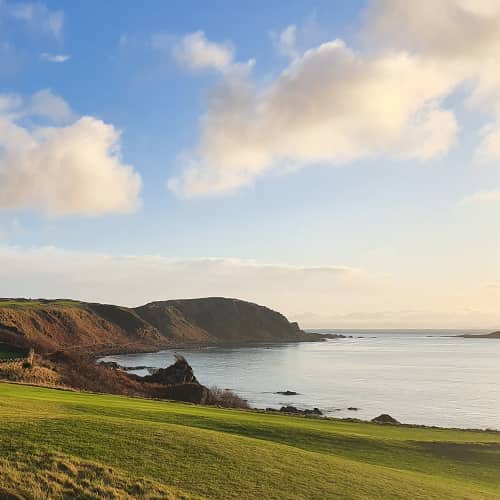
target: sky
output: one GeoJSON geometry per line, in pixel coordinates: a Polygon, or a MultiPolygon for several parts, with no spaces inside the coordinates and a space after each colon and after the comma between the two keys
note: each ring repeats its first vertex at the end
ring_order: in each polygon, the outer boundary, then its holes
{"type": "Polygon", "coordinates": [[[307,328],[500,328],[500,64],[500,3],[496,0],[443,0],[434,3],[393,0],[350,1],[196,2],[47,1],[34,3],[0,0],[0,297],[72,298],[134,306],[153,300],[208,296],[238,297],[275,308],[307,328]]]}

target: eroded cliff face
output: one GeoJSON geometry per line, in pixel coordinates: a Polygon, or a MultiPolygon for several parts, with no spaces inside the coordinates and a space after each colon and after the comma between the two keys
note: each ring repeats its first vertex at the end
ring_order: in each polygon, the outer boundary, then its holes
{"type": "MultiPolygon", "coordinates": [[[[213,298],[175,300],[151,303],[135,310],[139,315],[151,322],[151,315],[156,313],[159,325],[167,325],[171,310],[182,316],[197,333],[208,341],[224,343],[273,342],[301,340],[307,339],[296,323],[289,322],[285,316],[266,307],[237,299],[213,297],[213,298]]],[[[173,335],[176,339],[179,333],[184,335],[185,329],[163,331],[167,335],[173,335]]]]}
{"type": "Polygon", "coordinates": [[[32,301],[0,300],[0,341],[23,347],[35,346],[41,352],[68,351],[74,350],[87,353],[126,352],[158,349],[187,344],[217,344],[261,342],[283,342],[309,340],[317,340],[314,335],[304,334],[295,323],[291,323],[281,314],[268,308],[236,299],[220,298],[201,298],[155,302],[134,309],[111,305],[66,301],[32,301]]]}
{"type": "Polygon", "coordinates": [[[0,305],[0,340],[22,346],[35,346],[39,351],[50,352],[58,350],[79,349],[86,352],[98,352],[118,346],[129,349],[148,347],[161,347],[168,344],[156,329],[143,320],[132,310],[115,306],[104,306],[96,304],[75,303],[62,305],[55,301],[44,304],[27,302],[21,305],[7,306],[0,305]]]}

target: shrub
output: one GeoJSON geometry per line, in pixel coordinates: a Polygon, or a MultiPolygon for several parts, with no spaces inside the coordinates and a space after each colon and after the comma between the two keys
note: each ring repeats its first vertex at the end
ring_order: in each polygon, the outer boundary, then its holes
{"type": "Polygon", "coordinates": [[[29,365],[29,369],[25,367],[26,362],[18,361],[2,363],[0,370],[0,379],[6,379],[11,381],[48,386],[55,386],[60,384],[60,378],[58,373],[48,366],[33,366],[29,365]]]}
{"type": "Polygon", "coordinates": [[[249,409],[250,407],[247,401],[234,392],[230,390],[226,389],[222,389],[215,386],[212,386],[209,390],[208,396],[206,404],[214,406],[218,406],[228,408],[238,408],[249,409]]]}

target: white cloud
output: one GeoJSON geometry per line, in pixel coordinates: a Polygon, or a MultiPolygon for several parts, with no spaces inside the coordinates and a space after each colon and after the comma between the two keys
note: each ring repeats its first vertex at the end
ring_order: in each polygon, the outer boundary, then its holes
{"type": "Polygon", "coordinates": [[[15,3],[9,5],[9,11],[11,16],[20,21],[25,23],[33,32],[52,37],[58,40],[62,38],[64,23],[64,13],[59,10],[55,11],[49,10],[45,4],[41,3],[15,3]]]}
{"type": "Polygon", "coordinates": [[[75,118],[66,101],[47,90],[36,93],[27,100],[15,95],[0,95],[0,209],[28,209],[41,210],[54,215],[69,215],[73,214],[90,215],[130,212],[138,208],[141,179],[132,167],[123,163],[120,156],[120,133],[112,126],[90,116],[75,118]],[[72,122],[64,126],[24,126],[20,124],[27,118],[35,118],[39,116],[54,122],[72,122]]]}
{"type": "MultiPolygon", "coordinates": [[[[452,110],[444,106],[445,99],[467,84],[470,91],[467,104],[471,108],[500,118],[500,72],[496,57],[500,50],[500,3],[495,0],[444,0],[431,10],[425,2],[401,2],[397,0],[383,0],[373,3],[366,15],[366,25],[361,34],[370,41],[370,49],[363,51],[353,50],[340,40],[332,40],[301,53],[296,53],[294,25],[285,29],[280,36],[280,45],[292,58],[290,64],[265,89],[255,84],[249,69],[234,64],[227,66],[211,96],[201,123],[201,136],[195,148],[182,156],[187,159],[180,174],[169,181],[168,186],[179,195],[188,197],[224,193],[252,183],[257,178],[270,171],[281,172],[294,168],[321,163],[339,164],[367,157],[390,157],[423,160],[447,153],[456,140],[459,126],[452,110]]],[[[491,154],[500,155],[498,129],[492,129],[481,147],[491,154]]]]}
{"type": "MultiPolygon", "coordinates": [[[[173,51],[174,56],[179,63],[191,70],[196,71],[206,69],[224,70],[230,66],[233,60],[233,49],[231,45],[227,43],[216,43],[208,40],[203,31],[198,31],[185,36],[174,46],[173,51]]],[[[153,42],[157,45],[161,42],[157,37],[153,42]]]]}
{"type": "Polygon", "coordinates": [[[500,20],[500,4],[495,0],[442,0],[431,9],[425,2],[402,2],[398,0],[377,0],[370,2],[365,19],[364,36],[372,43],[394,49],[414,52],[441,59],[451,59],[472,62],[478,56],[483,58],[485,54],[492,55],[499,41],[498,24],[500,20]]]}
{"type": "Polygon", "coordinates": [[[439,74],[436,67],[403,54],[386,54],[367,58],[346,47],[343,42],[336,40],[310,50],[293,60],[272,85],[262,91],[255,88],[250,78],[249,71],[233,70],[227,74],[213,94],[202,122],[202,135],[198,146],[182,176],[170,182],[170,186],[179,194],[188,196],[219,193],[232,190],[246,184],[271,169],[278,169],[288,165],[303,166],[311,163],[344,162],[378,154],[424,159],[446,151],[455,138],[457,127],[453,114],[439,107],[440,100],[450,89],[450,80],[439,74]]]}
{"type": "Polygon", "coordinates": [[[52,63],[62,63],[67,62],[71,58],[69,55],[65,54],[54,54],[43,52],[40,56],[41,59],[52,63]]]}

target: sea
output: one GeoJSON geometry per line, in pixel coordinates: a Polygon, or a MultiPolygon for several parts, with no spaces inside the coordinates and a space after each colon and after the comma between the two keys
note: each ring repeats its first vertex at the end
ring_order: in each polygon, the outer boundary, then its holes
{"type": "MultiPolygon", "coordinates": [[[[456,335],[488,333],[480,330],[314,330],[323,333],[343,333],[347,338],[310,343],[269,344],[245,346],[187,348],[148,353],[108,356],[103,359],[125,366],[165,367],[174,362],[174,354],[180,353],[190,362],[198,379],[203,385],[233,390],[256,408],[279,408],[289,405],[302,409],[319,408],[326,416],[369,420],[385,412],[404,423],[457,428],[500,429],[500,339],[480,339],[460,338],[456,335]],[[279,391],[294,391],[297,395],[280,395],[279,391]]],[[[135,372],[144,376],[145,370],[135,372]]]]}

